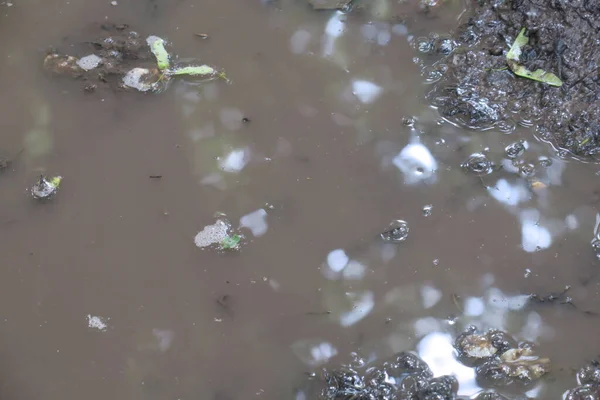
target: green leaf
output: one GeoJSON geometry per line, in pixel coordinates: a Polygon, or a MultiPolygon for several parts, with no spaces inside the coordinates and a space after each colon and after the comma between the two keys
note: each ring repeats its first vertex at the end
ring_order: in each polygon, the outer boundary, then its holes
{"type": "Polygon", "coordinates": [[[53,185],[57,190],[63,178],[61,176],[58,176],[51,178],[49,182],[52,186],[53,185]]]}
{"type": "Polygon", "coordinates": [[[532,72],[523,66],[511,60],[508,60],[509,67],[515,75],[537,81],[553,86],[559,87],[563,84],[561,80],[555,74],[539,69],[532,72]]]}
{"type": "Polygon", "coordinates": [[[532,72],[525,67],[519,64],[520,57],[523,46],[527,45],[529,39],[525,34],[525,28],[523,28],[518,35],[506,56],[509,67],[515,75],[537,81],[553,86],[560,87],[563,83],[559,77],[552,73],[539,69],[532,72]]]}
{"type": "Polygon", "coordinates": [[[525,34],[526,28],[522,28],[522,29],[516,39],[511,48],[507,54],[507,59],[512,60],[518,62],[520,58],[521,52],[522,47],[528,44],[529,39],[525,34]]]}
{"type": "Polygon", "coordinates": [[[221,248],[224,250],[232,249],[236,249],[239,245],[241,238],[239,235],[232,235],[234,236],[229,236],[224,239],[221,243],[221,248]]]}
{"type": "Polygon", "coordinates": [[[170,58],[168,53],[165,48],[165,42],[162,38],[155,36],[151,36],[147,38],[147,42],[152,52],[156,58],[158,67],[161,71],[169,68],[170,64],[170,58]]]}
{"type": "Polygon", "coordinates": [[[186,75],[193,76],[212,76],[217,75],[218,71],[211,67],[207,65],[203,65],[199,66],[190,66],[178,68],[175,68],[169,71],[169,75],[174,76],[186,75]]]}

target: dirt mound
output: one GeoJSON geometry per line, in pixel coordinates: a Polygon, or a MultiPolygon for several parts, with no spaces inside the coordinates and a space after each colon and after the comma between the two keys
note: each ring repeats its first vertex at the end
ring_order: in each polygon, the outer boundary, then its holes
{"type": "MultiPolygon", "coordinates": [[[[600,47],[600,0],[479,0],[474,2],[467,21],[461,25],[452,37],[457,47],[439,61],[436,70],[445,72],[428,97],[438,107],[442,115],[462,125],[477,129],[497,128],[510,131],[517,123],[535,126],[539,137],[578,156],[592,156],[600,153],[600,73],[599,69],[600,47]],[[519,63],[531,71],[539,69],[553,73],[564,83],[559,87],[516,76],[507,66],[507,53],[523,27],[529,39],[520,53],[519,63]]],[[[441,47],[431,45],[431,52],[441,47]]]]}

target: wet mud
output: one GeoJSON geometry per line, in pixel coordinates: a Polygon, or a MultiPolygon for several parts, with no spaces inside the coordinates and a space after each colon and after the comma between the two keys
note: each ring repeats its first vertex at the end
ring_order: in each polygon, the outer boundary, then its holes
{"type": "Polygon", "coordinates": [[[445,54],[434,70],[442,76],[429,97],[444,116],[464,126],[479,129],[496,128],[505,131],[511,131],[516,124],[534,126],[539,137],[577,156],[595,156],[600,150],[600,110],[598,103],[600,88],[598,57],[600,45],[596,39],[600,28],[600,5],[594,1],[481,0],[472,2],[463,23],[448,40],[433,39],[421,45],[421,50],[445,54]],[[556,87],[517,76],[507,67],[507,53],[519,33],[525,27],[528,40],[519,56],[519,62],[531,71],[538,69],[555,74],[562,80],[562,87],[556,87]]]}
{"type": "Polygon", "coordinates": [[[127,89],[123,84],[123,77],[134,68],[146,68],[150,70],[155,70],[155,75],[159,75],[150,49],[146,42],[146,37],[138,32],[131,29],[127,24],[97,23],[84,29],[87,38],[77,37],[76,41],[64,43],[60,48],[52,48],[45,57],[43,61],[43,67],[50,75],[79,80],[81,84],[82,90],[86,92],[94,92],[98,89],[111,90],[127,89]]]}
{"type": "MultiPolygon", "coordinates": [[[[593,399],[598,393],[597,365],[600,292],[600,191],[594,186],[599,166],[566,157],[521,125],[472,123],[475,131],[436,110],[422,97],[445,72],[445,62],[430,63],[465,51],[457,37],[430,33],[449,32],[473,9],[462,1],[364,1],[352,9],[316,10],[306,0],[100,2],[49,0],[0,4],[0,34],[10,37],[0,51],[0,265],[0,381],[3,400],[84,398],[266,400],[503,399],[593,399]],[[146,41],[146,34],[166,38],[168,52],[223,67],[231,81],[173,78],[161,95],[121,95],[122,72],[159,66],[146,41]],[[77,62],[94,53],[102,62],[86,72],[77,62]],[[50,46],[54,55],[41,65],[50,46]]],[[[518,30],[507,35],[507,48],[518,30]]],[[[83,65],[99,62],[92,56],[83,65]]]]}

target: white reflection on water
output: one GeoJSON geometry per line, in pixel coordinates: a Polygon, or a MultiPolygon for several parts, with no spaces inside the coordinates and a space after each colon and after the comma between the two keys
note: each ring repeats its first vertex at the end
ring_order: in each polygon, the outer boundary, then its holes
{"type": "Polygon", "coordinates": [[[370,22],[361,26],[361,33],[365,40],[371,42],[376,42],[380,46],[386,46],[391,40],[390,24],[381,22],[375,23],[370,22]]]}
{"type": "Polygon", "coordinates": [[[438,289],[430,285],[427,284],[421,287],[421,295],[423,307],[426,309],[430,308],[434,306],[441,300],[442,296],[442,292],[438,289]]]}
{"type": "Polygon", "coordinates": [[[350,292],[346,293],[346,297],[351,301],[353,305],[350,311],[340,313],[339,317],[340,325],[346,327],[350,326],[355,324],[367,316],[373,309],[375,304],[374,299],[374,295],[372,291],[366,291],[364,292],[350,292]]]}
{"type": "Polygon", "coordinates": [[[380,86],[372,82],[365,80],[352,80],[352,94],[357,97],[360,102],[364,104],[369,104],[374,102],[381,94],[383,90],[380,86]]]}
{"type": "Polygon", "coordinates": [[[422,182],[435,183],[437,179],[436,174],[438,166],[437,162],[427,147],[417,141],[409,144],[401,150],[399,154],[391,162],[404,174],[405,183],[410,185],[422,182]]]}
{"type": "Polygon", "coordinates": [[[342,36],[345,30],[345,23],[343,20],[345,17],[343,13],[337,10],[332,16],[327,23],[325,29],[325,34],[323,40],[323,56],[328,57],[333,56],[335,49],[335,44],[337,39],[342,36]]]}
{"type": "Polygon", "coordinates": [[[363,279],[366,273],[366,266],[355,260],[351,260],[343,249],[335,249],[328,254],[326,262],[322,266],[322,272],[325,277],[331,280],[337,280],[341,278],[348,280],[359,280],[363,279]]]}
{"type": "Polygon", "coordinates": [[[259,209],[241,217],[240,220],[240,227],[246,228],[250,229],[252,233],[255,237],[259,237],[264,235],[267,231],[268,225],[266,221],[267,213],[264,209],[259,209]]]}
{"type": "Polygon", "coordinates": [[[226,172],[234,173],[238,173],[245,167],[249,160],[250,153],[248,149],[237,149],[232,151],[226,156],[218,161],[221,169],[226,172]]]}
{"type": "Polygon", "coordinates": [[[522,247],[525,252],[533,252],[549,248],[552,242],[552,237],[549,230],[540,223],[541,216],[539,211],[535,209],[530,209],[524,210],[520,213],[520,220],[522,227],[522,247]]]}
{"type": "Polygon", "coordinates": [[[345,268],[349,261],[349,257],[348,257],[343,249],[337,249],[330,252],[327,257],[327,264],[332,272],[341,272],[345,268]]]}
{"type": "Polygon", "coordinates": [[[292,53],[296,54],[300,54],[305,53],[310,42],[311,38],[311,34],[308,30],[299,29],[294,32],[290,39],[290,49],[292,53]]]}
{"type": "Polygon", "coordinates": [[[158,342],[158,349],[162,352],[166,352],[171,346],[175,336],[174,331],[167,329],[158,329],[154,328],[152,332],[158,342]]]}
{"type": "Polygon", "coordinates": [[[337,350],[331,343],[314,339],[300,340],[292,344],[291,347],[294,354],[304,363],[309,366],[314,367],[320,366],[328,362],[332,358],[338,354],[337,350]]]}
{"type": "Polygon", "coordinates": [[[491,186],[487,188],[489,194],[499,202],[509,206],[515,206],[530,199],[531,198],[531,194],[524,182],[520,181],[514,183],[510,183],[505,179],[499,179],[495,186],[491,186]]]}

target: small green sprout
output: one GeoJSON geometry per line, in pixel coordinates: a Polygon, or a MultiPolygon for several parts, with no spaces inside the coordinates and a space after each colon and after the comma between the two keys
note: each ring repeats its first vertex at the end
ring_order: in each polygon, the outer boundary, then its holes
{"type": "Polygon", "coordinates": [[[221,249],[224,250],[237,249],[239,246],[241,240],[240,236],[236,234],[236,235],[229,236],[222,240],[223,241],[219,244],[221,245],[221,249]]]}

